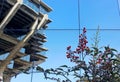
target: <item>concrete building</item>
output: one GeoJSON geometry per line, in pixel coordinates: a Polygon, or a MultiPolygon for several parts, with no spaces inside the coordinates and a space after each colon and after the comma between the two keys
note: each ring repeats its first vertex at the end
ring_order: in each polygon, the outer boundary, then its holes
{"type": "Polygon", "coordinates": [[[46,37],[43,31],[47,28],[47,24],[51,22],[51,21],[48,17],[47,13],[49,13],[52,9],[42,1],[38,0],[0,0],[0,80],[1,80],[0,82],[10,82],[10,80],[13,76],[17,76],[16,75],[26,71],[27,70],[31,67],[33,66],[33,62],[34,60],[34,65],[37,65],[43,62],[44,62],[47,57],[44,56],[44,52],[48,50],[47,49],[43,47],[43,43],[46,42],[46,37]]]}

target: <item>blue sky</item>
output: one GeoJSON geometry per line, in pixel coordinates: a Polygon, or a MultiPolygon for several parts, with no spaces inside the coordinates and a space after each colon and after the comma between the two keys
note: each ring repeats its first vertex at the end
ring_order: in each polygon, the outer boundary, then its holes
{"type": "MultiPolygon", "coordinates": [[[[70,45],[71,45],[74,50],[77,45],[78,41],[78,30],[75,29],[78,29],[78,5],[77,0],[44,0],[44,2],[45,2],[52,7],[53,11],[50,13],[49,14],[49,18],[51,18],[53,22],[49,24],[49,26],[48,30],[45,31],[47,37],[47,41],[49,41],[45,43],[45,45],[49,50],[46,54],[45,56],[49,57],[48,58],[41,66],[45,68],[55,68],[61,65],[67,64],[68,65],[72,65],[66,57],[66,47],[70,45]]],[[[120,31],[120,22],[119,7],[117,1],[118,0],[80,0],[80,24],[81,28],[85,26],[88,30],[87,35],[89,42],[88,46],[92,44],[92,42],[91,38],[93,38],[97,28],[99,26],[101,30],[100,31],[100,42],[99,46],[101,46],[110,45],[110,46],[119,50],[120,50],[119,46],[120,38],[119,39],[120,31]]],[[[31,76],[32,75],[29,75],[21,74],[16,77],[18,78],[13,78],[11,82],[30,82],[31,76]]],[[[33,75],[33,82],[55,82],[53,81],[47,80],[46,81],[42,75],[37,73],[33,75]]],[[[73,82],[75,82],[74,79],[73,82]]]]}

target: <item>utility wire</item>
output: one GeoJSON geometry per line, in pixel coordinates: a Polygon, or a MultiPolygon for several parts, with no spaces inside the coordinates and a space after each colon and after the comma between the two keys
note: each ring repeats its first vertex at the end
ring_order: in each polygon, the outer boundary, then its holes
{"type": "Polygon", "coordinates": [[[80,20],[80,0],[78,0],[78,24],[79,34],[80,36],[80,27],[81,29],[80,20]]]}
{"type": "MultiPolygon", "coordinates": [[[[98,30],[104,31],[108,31],[106,30],[111,31],[118,31],[119,30],[120,32],[120,27],[115,28],[113,27],[114,28],[110,28],[106,29],[108,28],[104,29],[103,28],[101,29],[98,30]]],[[[4,29],[7,31],[27,31],[28,30],[29,32],[29,29],[4,29]]],[[[47,30],[77,30],[78,31],[80,29],[73,29],[69,28],[65,29],[54,29],[50,28],[52,29],[44,29],[47,30]]],[[[93,28],[94,29],[90,28],[91,29],[88,28],[87,30],[92,31],[93,30],[94,31],[99,29],[93,28]]],[[[81,28],[81,30],[82,30],[82,29],[81,28]]]]}
{"type": "MultiPolygon", "coordinates": [[[[34,56],[33,57],[32,67],[31,70],[32,68],[31,77],[31,82],[33,82],[33,78],[34,70],[33,72],[34,66],[34,56]]],[[[41,12],[41,0],[39,0],[39,8],[38,6],[39,10],[39,13],[38,18],[41,12]]],[[[34,54],[35,56],[35,53],[33,53],[34,54]]]]}
{"type": "Polygon", "coordinates": [[[32,68],[31,77],[31,82],[33,82],[33,74],[34,64],[34,60],[33,62],[32,66],[31,70],[32,68]]]}
{"type": "MultiPolygon", "coordinates": [[[[80,32],[81,28],[80,21],[81,23],[80,18],[80,0],[78,0],[78,28],[79,36],[78,34],[80,40],[80,32]]],[[[80,60],[84,61],[82,59],[83,55],[83,52],[81,55],[80,53],[80,60]]],[[[82,73],[80,68],[80,76],[81,78],[81,73],[82,73]]],[[[79,41],[79,40],[78,39],[78,41],[79,41]]],[[[81,82],[81,79],[80,80],[81,82]]]]}
{"type": "Polygon", "coordinates": [[[118,9],[119,17],[120,15],[120,0],[117,0],[118,9]]]}

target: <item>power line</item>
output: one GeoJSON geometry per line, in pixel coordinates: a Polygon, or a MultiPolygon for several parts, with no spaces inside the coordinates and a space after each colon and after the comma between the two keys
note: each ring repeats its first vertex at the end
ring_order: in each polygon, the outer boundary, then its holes
{"type": "MultiPolygon", "coordinates": [[[[120,31],[120,26],[119,28],[109,29],[111,28],[107,29],[108,28],[104,29],[103,28],[99,29],[99,30],[104,31],[104,30],[107,31],[120,31]]],[[[6,31],[30,31],[30,29],[6,29],[6,31]]],[[[70,28],[66,29],[61,29],[57,28],[59,29],[44,29],[47,30],[54,30],[52,31],[61,30],[74,30],[78,31],[79,30],[84,30],[82,29],[68,29],[70,28]]],[[[91,30],[98,30],[97,28],[95,29],[96,28],[91,29],[93,28],[89,29],[91,28],[86,29],[89,31],[89,30],[93,31],[91,30]]]]}
{"type": "Polygon", "coordinates": [[[120,0],[117,0],[118,9],[119,17],[120,15],[120,3],[119,5],[120,1],[120,0]]]}
{"type": "MultiPolygon", "coordinates": [[[[69,29],[45,29],[48,30],[54,30],[52,31],[59,30],[66,30],[64,31],[74,30],[78,31],[79,30],[84,30],[82,29],[71,29],[67,28],[69,29]]],[[[105,31],[120,31],[120,29],[100,29],[98,30],[105,31]]],[[[85,29],[88,31],[91,31],[94,30],[92,31],[97,30],[99,29],[85,29]]]]}
{"type": "MultiPolygon", "coordinates": [[[[78,0],[78,27],[79,35],[77,36],[80,36],[81,27],[80,22],[81,22],[80,19],[80,0],[78,0]]],[[[80,60],[82,60],[82,55],[84,54],[80,54],[80,60]]],[[[80,68],[80,75],[81,77],[81,73],[82,73],[80,68]]],[[[80,37],[79,38],[80,40],[80,37]]],[[[79,41],[79,40],[78,39],[78,41],[79,41]]]]}
{"type": "Polygon", "coordinates": [[[80,1],[78,0],[78,22],[79,34],[80,36],[80,31],[81,27],[80,22],[81,22],[80,19],[80,1]]]}
{"type": "Polygon", "coordinates": [[[32,66],[31,71],[32,69],[31,76],[31,82],[33,82],[33,68],[34,68],[32,63],[32,66]]]}
{"type": "MultiPolygon", "coordinates": [[[[33,55],[32,67],[31,78],[31,82],[33,82],[33,77],[34,73],[33,69],[34,70],[35,59],[33,55]]],[[[39,15],[41,12],[41,8],[42,10],[41,4],[41,0],[39,0],[39,15]]],[[[39,17],[39,16],[38,15],[38,17],[39,17]]],[[[34,53],[34,55],[35,55],[35,54],[34,53]]]]}

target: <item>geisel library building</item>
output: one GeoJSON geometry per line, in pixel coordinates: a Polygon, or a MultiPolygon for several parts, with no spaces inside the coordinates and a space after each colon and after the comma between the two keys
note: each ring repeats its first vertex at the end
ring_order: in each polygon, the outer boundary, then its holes
{"type": "Polygon", "coordinates": [[[43,31],[47,28],[47,24],[51,22],[51,21],[48,17],[47,13],[49,13],[52,9],[42,1],[38,0],[0,0],[0,82],[10,82],[10,80],[12,77],[25,71],[28,69],[33,66],[33,62],[34,60],[34,65],[37,65],[45,61],[46,58],[44,54],[47,49],[43,46],[46,41],[46,37],[43,31]]]}

